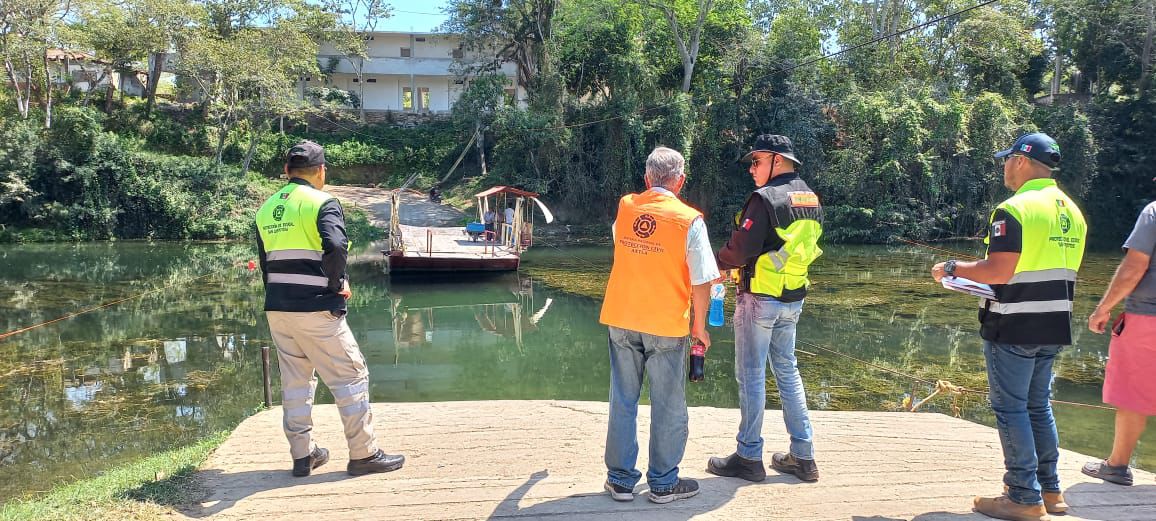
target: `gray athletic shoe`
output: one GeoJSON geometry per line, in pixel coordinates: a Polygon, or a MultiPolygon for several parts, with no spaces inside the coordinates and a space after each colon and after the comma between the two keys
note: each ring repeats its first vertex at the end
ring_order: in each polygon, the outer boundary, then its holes
{"type": "Polygon", "coordinates": [[[1106,461],[1099,461],[1097,462],[1088,462],[1081,469],[1083,474],[1093,477],[1098,478],[1111,483],[1127,486],[1133,485],[1133,475],[1128,465],[1118,466],[1114,466],[1108,465],[1106,461]]]}
{"type": "Polygon", "coordinates": [[[699,493],[699,485],[695,480],[687,479],[680,479],[671,490],[657,492],[652,490],[648,492],[648,499],[652,502],[660,504],[665,504],[680,499],[684,499],[692,497],[699,493]]]}

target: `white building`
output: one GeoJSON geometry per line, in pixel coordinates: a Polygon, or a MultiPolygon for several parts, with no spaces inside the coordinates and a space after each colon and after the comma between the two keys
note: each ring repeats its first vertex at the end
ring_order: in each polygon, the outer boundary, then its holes
{"type": "MultiPolygon", "coordinates": [[[[449,34],[393,32],[368,32],[368,58],[362,62],[364,85],[359,84],[355,66],[361,59],[344,56],[328,43],[322,45],[319,52],[319,66],[323,73],[323,78],[310,78],[302,84],[301,95],[309,87],[331,87],[349,91],[362,96],[362,105],[368,111],[430,112],[448,112],[467,86],[455,73],[455,60],[460,62],[464,56],[457,36],[449,34]]],[[[516,85],[517,69],[514,63],[504,63],[501,71],[511,80],[506,90],[508,97],[518,104],[524,100],[524,89],[516,85]]]]}

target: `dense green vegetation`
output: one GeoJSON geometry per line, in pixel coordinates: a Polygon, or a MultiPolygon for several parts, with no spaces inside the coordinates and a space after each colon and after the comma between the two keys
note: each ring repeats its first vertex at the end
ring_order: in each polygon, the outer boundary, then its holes
{"type": "MultiPolygon", "coordinates": [[[[606,219],[618,194],[640,188],[644,156],[659,143],[683,150],[689,156],[689,197],[708,213],[716,225],[723,225],[752,187],[744,168],[735,163],[757,133],[772,132],[792,136],[804,162],[802,173],[822,195],[829,209],[828,235],[832,240],[878,242],[897,236],[924,239],[974,235],[982,229],[992,204],[1007,195],[993,151],[1007,147],[1018,134],[1039,128],[1058,138],[1066,158],[1058,176],[1065,188],[1082,202],[1100,242],[1118,244],[1140,208],[1156,191],[1149,165],[1156,149],[1156,96],[1150,88],[1153,6],[1142,0],[1087,0],[1000,1],[891,38],[903,29],[973,6],[973,2],[912,1],[682,0],[656,2],[518,0],[502,3],[456,0],[449,28],[464,33],[466,43],[477,48],[503,48],[534,76],[518,79],[529,90],[526,109],[480,103],[496,97],[474,93],[456,107],[458,115],[488,124],[495,178],[548,193],[563,215],[573,220],[606,219]],[[1036,104],[1054,78],[1063,97],[1053,105],[1036,104]],[[875,40],[879,42],[823,60],[820,56],[875,40]]],[[[474,90],[495,89],[490,83],[474,81],[474,90]]]]}
{"type": "Polygon", "coordinates": [[[1027,130],[1044,130],[1058,139],[1066,156],[1058,178],[1088,213],[1096,242],[1116,245],[1153,191],[1151,164],[1156,146],[1156,95],[1152,90],[1153,0],[1001,0],[982,6],[963,1],[827,0],[565,0],[451,0],[444,30],[459,34],[469,54],[501,58],[459,65],[470,83],[449,120],[411,128],[366,124],[359,93],[326,88],[298,92],[302,76],[324,77],[333,65],[316,60],[320,40],[331,40],[353,59],[367,52],[359,34],[389,12],[383,2],[342,2],[183,0],[11,0],[0,11],[0,53],[9,75],[0,93],[0,221],[5,239],[241,237],[247,233],[247,212],[280,169],[279,155],[287,144],[306,136],[327,144],[334,182],[395,186],[415,172],[423,189],[441,178],[480,125],[489,169],[485,179],[459,182],[482,171],[472,152],[448,186],[505,183],[542,191],[565,223],[607,220],[620,193],[641,188],[642,163],[653,145],[680,148],[689,158],[688,198],[706,212],[718,233],[752,186],[736,161],[759,132],[791,135],[804,162],[802,173],[822,195],[829,210],[828,236],[832,241],[881,242],[894,237],[925,239],[972,236],[982,230],[991,206],[1006,195],[993,153],[1027,130]],[[158,82],[149,80],[142,103],[106,92],[80,92],[52,74],[43,52],[60,47],[92,50],[110,73],[168,59],[180,77],[168,97],[192,101],[181,106],[157,98],[158,82]],[[494,67],[503,60],[519,65],[517,78],[500,77],[494,67]],[[513,103],[503,94],[513,81],[525,90],[524,102],[513,103]]]}

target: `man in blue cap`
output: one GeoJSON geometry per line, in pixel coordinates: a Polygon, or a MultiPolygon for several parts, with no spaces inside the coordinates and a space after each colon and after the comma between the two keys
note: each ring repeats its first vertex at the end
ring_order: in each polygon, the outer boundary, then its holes
{"type": "Polygon", "coordinates": [[[1051,177],[1060,160],[1060,148],[1052,138],[1042,133],[1031,133],[1018,138],[1011,148],[994,155],[1004,161],[1004,184],[1016,194],[999,204],[991,216],[987,238],[988,250],[985,259],[973,262],[949,260],[931,268],[935,280],[956,276],[991,285],[995,299],[982,299],[979,314],[992,405],[1005,460],[1005,495],[995,498],[975,497],[974,510],[994,518],[1018,521],[1036,521],[1048,519],[1047,513],[1063,513],[1068,509],[1061,494],[1057,469],[1059,455],[1057,430],[1050,403],[1053,361],[1063,346],[1072,344],[1071,317],[1076,276],[1084,254],[1086,226],[1082,213],[1051,177]]]}

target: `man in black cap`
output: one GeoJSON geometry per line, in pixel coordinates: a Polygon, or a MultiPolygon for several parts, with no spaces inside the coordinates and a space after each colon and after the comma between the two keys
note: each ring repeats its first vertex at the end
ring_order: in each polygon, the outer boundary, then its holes
{"type": "Polygon", "coordinates": [[[330,453],[313,442],[311,412],[318,372],[333,394],[344,428],[349,450],[348,474],[356,475],[397,470],[404,464],[404,456],[386,454],[376,446],[369,400],[368,373],[364,357],[346,322],[346,302],[351,295],[346,273],[348,243],[342,209],[338,201],[323,191],[326,173],[323,147],[311,141],[304,141],[292,147],[286,155],[285,173],[289,178],[288,184],[268,199],[257,213],[258,247],[266,294],[264,306],[273,340],[277,348],[282,385],[282,400],[285,433],[290,445],[294,476],[303,477],[328,461],[330,453]]]}
{"type": "Polygon", "coordinates": [[[747,199],[743,209],[736,217],[734,232],[717,257],[720,270],[742,269],[734,318],[736,351],[735,369],[742,420],[738,431],[736,452],[725,458],[710,458],[707,471],[713,474],[755,481],[764,480],[762,425],[766,398],[765,375],[769,358],[777,385],[790,444],[789,452],[772,454],[771,467],[779,472],[792,474],[804,481],[816,481],[819,476],[813,450],[811,425],[803,386],[796,362],[795,347],[796,328],[809,282],[808,267],[822,252],[817,243],[822,233],[822,209],[818,197],[794,170],[801,164],[796,157],[790,140],[786,136],[766,134],[757,137],[754,148],[740,160],[750,163],[749,172],[757,188],[747,199]]]}
{"type": "Polygon", "coordinates": [[[1010,520],[1043,520],[1050,513],[1063,513],[1068,509],[1061,492],[1057,467],[1059,457],[1058,434],[1050,403],[1053,363],[1063,346],[1072,343],[1071,320],[1075,281],[1084,253],[1086,226],[1082,213],[1051,177],[1060,162],[1060,146],[1045,133],[1032,133],[1019,137],[1010,149],[995,153],[995,157],[1004,160],[1004,184],[1016,194],[999,204],[991,215],[987,238],[988,250],[985,259],[973,262],[950,260],[935,265],[931,272],[936,281],[955,276],[990,285],[995,297],[981,300],[979,315],[992,406],[1005,459],[1004,496],[974,498],[974,510],[991,517],[1010,520]]]}

